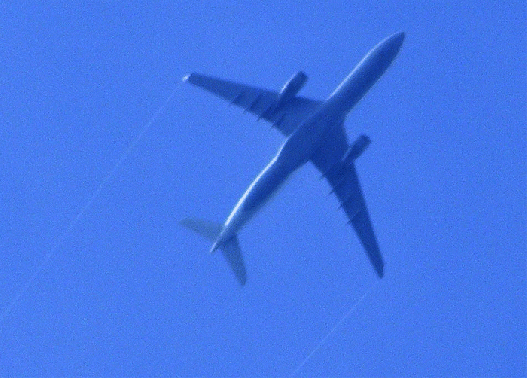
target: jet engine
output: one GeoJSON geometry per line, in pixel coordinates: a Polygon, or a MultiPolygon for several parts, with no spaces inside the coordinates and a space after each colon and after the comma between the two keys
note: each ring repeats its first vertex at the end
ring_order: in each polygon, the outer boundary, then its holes
{"type": "Polygon", "coordinates": [[[307,76],[303,71],[299,71],[290,78],[280,91],[278,99],[278,107],[284,104],[293,98],[300,90],[305,84],[307,80],[307,76]]]}
{"type": "Polygon", "coordinates": [[[343,160],[347,164],[351,163],[359,157],[369,145],[371,142],[370,138],[365,135],[360,135],[353,143],[349,148],[343,160]]]}

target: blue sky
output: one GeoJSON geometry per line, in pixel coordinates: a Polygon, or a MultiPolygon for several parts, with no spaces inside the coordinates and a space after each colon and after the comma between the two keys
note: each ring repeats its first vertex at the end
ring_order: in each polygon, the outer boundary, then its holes
{"type": "Polygon", "coordinates": [[[289,376],[294,372],[299,376],[520,376],[526,374],[526,10],[524,1],[493,2],[341,1],[286,1],[275,2],[229,1],[92,3],[72,2],[14,2],[0,6],[0,65],[0,165],[1,196],[0,227],[0,376],[289,376]],[[348,117],[346,128],[351,138],[367,133],[373,143],[356,163],[386,265],[384,279],[378,280],[337,202],[312,166],[304,166],[239,236],[248,272],[247,286],[240,288],[220,255],[208,256],[209,243],[179,226],[177,220],[191,215],[222,222],[242,193],[283,142],[276,129],[179,80],[194,71],[278,90],[295,71],[303,70],[311,77],[301,94],[323,100],[376,42],[397,31],[406,31],[406,40],[396,62],[348,117]],[[355,310],[311,357],[296,370],[326,334],[367,291],[355,310]],[[156,119],[151,119],[172,93],[172,98],[156,119]]]}

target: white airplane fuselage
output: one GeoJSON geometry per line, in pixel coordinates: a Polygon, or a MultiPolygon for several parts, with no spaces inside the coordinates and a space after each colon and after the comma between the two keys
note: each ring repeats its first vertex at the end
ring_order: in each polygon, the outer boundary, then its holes
{"type": "Polygon", "coordinates": [[[223,228],[211,249],[211,253],[219,248],[236,235],[240,230],[273,195],[292,173],[308,161],[315,151],[321,139],[333,127],[340,126],[348,113],[359,101],[386,70],[395,57],[404,39],[404,33],[399,33],[389,37],[381,42],[372,49],[315,112],[304,121],[300,125],[285,141],[276,155],[255,179],[247,189],[225,221],[223,228]]]}

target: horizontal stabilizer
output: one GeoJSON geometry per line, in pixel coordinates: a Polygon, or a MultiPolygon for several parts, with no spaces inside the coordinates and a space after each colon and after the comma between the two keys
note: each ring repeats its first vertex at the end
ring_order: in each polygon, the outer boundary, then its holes
{"type": "Polygon", "coordinates": [[[246,282],[246,271],[243,260],[241,252],[239,245],[237,236],[235,236],[230,239],[221,247],[222,253],[225,258],[231,267],[235,275],[239,282],[243,286],[246,282]]]}
{"type": "MultiPolygon", "coordinates": [[[[246,282],[246,271],[237,236],[233,236],[218,247],[222,252],[222,254],[229,264],[239,282],[243,286],[246,282]]],[[[212,242],[215,242],[223,229],[223,225],[221,224],[205,220],[197,219],[191,219],[187,218],[179,222],[181,225],[197,233],[212,242]]]]}
{"type": "Polygon", "coordinates": [[[205,220],[197,219],[191,219],[187,218],[180,221],[181,225],[189,229],[194,231],[205,238],[212,242],[214,242],[222,230],[224,225],[218,223],[205,220]]]}

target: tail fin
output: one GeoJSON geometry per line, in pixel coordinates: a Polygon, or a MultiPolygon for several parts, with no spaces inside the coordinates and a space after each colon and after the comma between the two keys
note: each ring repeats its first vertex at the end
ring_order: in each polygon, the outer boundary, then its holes
{"type": "MultiPolygon", "coordinates": [[[[226,242],[219,246],[225,259],[226,259],[238,280],[242,286],[246,283],[246,272],[237,236],[234,236],[226,242]]],[[[216,240],[223,228],[223,225],[204,220],[194,219],[187,219],[181,220],[180,224],[185,227],[194,231],[212,242],[216,240]]]]}

